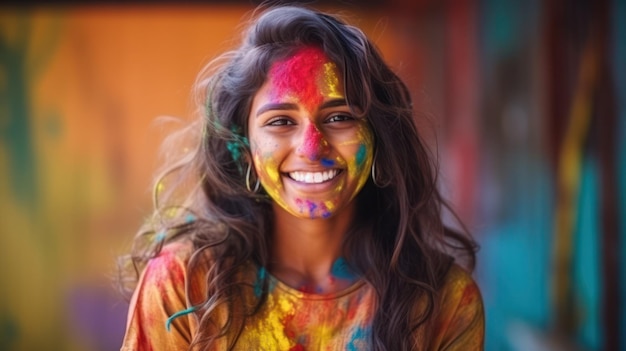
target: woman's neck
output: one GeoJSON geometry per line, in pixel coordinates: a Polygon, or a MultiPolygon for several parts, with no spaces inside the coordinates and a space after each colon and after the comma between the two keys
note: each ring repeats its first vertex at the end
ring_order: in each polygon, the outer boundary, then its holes
{"type": "Polygon", "coordinates": [[[326,219],[314,219],[298,218],[288,213],[278,206],[274,207],[275,216],[270,266],[268,268],[272,274],[288,285],[306,292],[329,293],[341,290],[353,283],[354,279],[344,274],[337,274],[337,263],[342,255],[342,245],[344,237],[350,226],[353,214],[353,208],[346,208],[342,213],[326,219]]]}

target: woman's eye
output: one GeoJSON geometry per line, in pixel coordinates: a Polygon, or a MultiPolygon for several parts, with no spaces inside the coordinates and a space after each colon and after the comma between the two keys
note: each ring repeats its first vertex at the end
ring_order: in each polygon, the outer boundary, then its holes
{"type": "Polygon", "coordinates": [[[326,123],[341,122],[346,121],[350,121],[355,119],[352,115],[346,114],[340,113],[342,114],[335,114],[330,116],[326,121],[326,123]]]}
{"type": "Polygon", "coordinates": [[[269,126],[279,126],[294,125],[295,123],[289,119],[285,118],[276,118],[274,119],[273,119],[266,124],[269,126]]]}

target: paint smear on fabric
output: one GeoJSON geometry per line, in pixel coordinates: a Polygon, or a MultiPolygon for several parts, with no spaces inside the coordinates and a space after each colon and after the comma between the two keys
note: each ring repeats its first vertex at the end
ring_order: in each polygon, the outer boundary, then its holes
{"type": "Polygon", "coordinates": [[[351,335],[350,334],[349,340],[350,340],[346,346],[346,350],[352,351],[356,351],[361,350],[367,345],[367,341],[369,338],[369,328],[357,327],[351,335]]]}

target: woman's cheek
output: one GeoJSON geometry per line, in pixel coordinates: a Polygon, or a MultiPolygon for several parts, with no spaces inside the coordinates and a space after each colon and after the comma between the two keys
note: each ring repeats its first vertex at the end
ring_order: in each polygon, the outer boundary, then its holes
{"type": "Polygon", "coordinates": [[[348,168],[349,174],[352,178],[356,178],[360,180],[359,183],[363,183],[368,178],[373,158],[373,136],[367,125],[361,125],[354,138],[350,143],[354,148],[352,153],[352,157],[348,160],[348,168]]]}
{"type": "Polygon", "coordinates": [[[276,182],[279,180],[279,175],[277,163],[274,160],[273,156],[273,152],[264,152],[258,148],[254,154],[254,158],[255,168],[260,178],[263,183],[276,182]]]}
{"type": "Polygon", "coordinates": [[[269,179],[269,181],[275,184],[280,184],[280,174],[278,164],[275,160],[273,156],[273,152],[269,152],[265,154],[263,160],[264,170],[269,179]]]}

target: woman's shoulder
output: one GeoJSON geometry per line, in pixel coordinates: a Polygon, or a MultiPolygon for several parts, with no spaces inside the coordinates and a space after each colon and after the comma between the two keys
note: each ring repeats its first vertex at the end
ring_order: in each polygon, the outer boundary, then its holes
{"type": "Polygon", "coordinates": [[[448,347],[452,350],[460,349],[467,350],[478,350],[482,348],[484,333],[484,312],[482,296],[478,285],[469,272],[454,262],[450,267],[437,294],[437,306],[433,322],[432,341],[434,345],[439,345],[443,348],[448,347]]]}
{"type": "Polygon", "coordinates": [[[468,314],[482,313],[482,298],[479,286],[468,271],[456,263],[452,263],[441,285],[437,295],[441,311],[445,313],[470,313],[468,314]]]}
{"type": "Polygon", "coordinates": [[[440,295],[449,294],[453,294],[457,295],[461,292],[471,296],[480,295],[480,291],[478,285],[471,275],[467,270],[456,263],[452,263],[449,268],[443,280],[440,290],[440,295]]]}
{"type": "Polygon", "coordinates": [[[179,349],[190,340],[190,326],[192,322],[188,319],[182,318],[177,318],[172,321],[172,316],[188,309],[185,291],[185,283],[188,278],[187,265],[193,251],[191,243],[182,241],[166,243],[158,253],[147,262],[138,283],[129,307],[127,330],[122,350],[151,349],[179,349]]]}
{"type": "Polygon", "coordinates": [[[187,240],[183,240],[181,241],[177,241],[166,243],[158,253],[147,262],[146,269],[159,267],[168,268],[185,267],[187,264],[193,252],[193,244],[187,240]]]}
{"type": "Polygon", "coordinates": [[[151,286],[162,287],[165,282],[180,282],[184,280],[186,275],[186,267],[192,252],[192,246],[185,242],[172,242],[164,245],[158,253],[147,261],[141,275],[139,282],[139,286],[151,286]]]}

